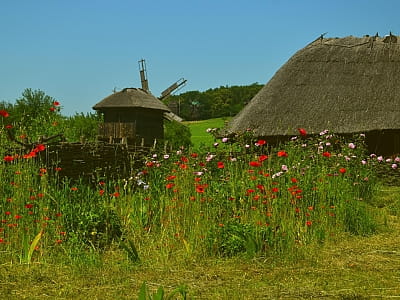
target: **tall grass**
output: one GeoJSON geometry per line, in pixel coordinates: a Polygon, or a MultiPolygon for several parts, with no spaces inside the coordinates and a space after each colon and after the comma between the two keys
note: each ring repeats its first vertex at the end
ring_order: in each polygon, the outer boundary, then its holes
{"type": "MultiPolygon", "coordinates": [[[[131,262],[140,263],[143,256],[161,260],[177,255],[192,259],[208,257],[235,256],[270,256],[282,258],[291,257],[295,258],[311,245],[321,244],[331,237],[346,232],[359,235],[370,235],[379,229],[379,220],[371,204],[376,190],[375,165],[379,163],[376,157],[365,156],[363,136],[356,136],[351,142],[326,132],[317,137],[295,137],[289,142],[278,147],[269,147],[267,142],[255,139],[248,133],[234,140],[224,139],[204,150],[181,149],[170,153],[159,150],[149,154],[146,164],[140,170],[132,170],[131,177],[105,182],[100,179],[94,184],[74,182],[59,178],[56,171],[50,176],[47,167],[30,158],[2,153],[4,158],[0,165],[1,220],[0,239],[1,262],[12,261],[26,262],[52,260],[61,262],[74,261],[87,255],[93,258],[111,247],[119,247],[131,262]]],[[[0,137],[4,146],[8,143],[2,133],[0,137]]]]}

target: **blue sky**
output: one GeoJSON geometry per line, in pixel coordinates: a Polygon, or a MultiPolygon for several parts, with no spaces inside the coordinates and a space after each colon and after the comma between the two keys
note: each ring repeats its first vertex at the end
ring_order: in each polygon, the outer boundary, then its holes
{"type": "Polygon", "coordinates": [[[0,0],[0,101],[15,102],[26,88],[39,89],[62,103],[64,115],[72,115],[77,112],[92,112],[92,106],[110,94],[114,88],[140,87],[138,60],[145,58],[150,89],[155,96],[159,96],[164,89],[182,77],[188,80],[187,84],[180,92],[195,90],[201,91],[225,85],[248,85],[256,82],[265,84],[284,63],[296,52],[323,33],[328,32],[327,37],[362,36],[366,34],[383,36],[391,32],[400,36],[400,1],[396,0],[236,0],[181,0],[155,1],[117,0],[110,1],[60,0],[0,0]]]}

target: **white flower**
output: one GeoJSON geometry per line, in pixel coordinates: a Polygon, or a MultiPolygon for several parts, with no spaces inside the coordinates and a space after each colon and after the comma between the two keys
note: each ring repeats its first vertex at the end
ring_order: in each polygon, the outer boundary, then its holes
{"type": "Polygon", "coordinates": [[[366,160],[362,160],[361,162],[364,166],[365,164],[366,166],[367,162],[366,160]]]}
{"type": "Polygon", "coordinates": [[[224,137],[224,139],[223,137],[221,141],[224,143],[226,143],[228,140],[228,138],[224,137]]]}
{"type": "Polygon", "coordinates": [[[397,169],[398,167],[398,165],[397,164],[393,164],[391,165],[392,169],[397,169]]]}
{"type": "Polygon", "coordinates": [[[170,156],[167,154],[166,154],[162,157],[165,159],[169,159],[170,156]]]}
{"type": "Polygon", "coordinates": [[[288,169],[287,165],[282,165],[281,167],[282,171],[288,171],[288,169]]]}

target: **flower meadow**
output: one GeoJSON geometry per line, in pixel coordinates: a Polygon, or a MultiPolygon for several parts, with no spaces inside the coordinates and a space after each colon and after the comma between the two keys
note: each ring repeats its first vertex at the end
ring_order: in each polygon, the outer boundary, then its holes
{"type": "MultiPolygon", "coordinates": [[[[359,235],[373,235],[383,224],[379,212],[371,204],[377,190],[376,167],[383,164],[388,172],[398,172],[399,157],[387,158],[365,153],[364,135],[356,135],[349,141],[326,130],[315,136],[309,136],[303,127],[289,142],[274,146],[269,145],[267,140],[255,138],[250,130],[234,137],[226,137],[216,140],[214,144],[197,149],[183,148],[167,151],[163,149],[152,149],[140,168],[133,169],[127,178],[104,179],[101,175],[91,182],[69,180],[58,175],[58,165],[46,166],[37,158],[46,153],[48,145],[38,143],[24,153],[15,154],[6,149],[16,148],[7,138],[7,130],[22,131],[7,123],[8,111],[0,110],[2,126],[0,137],[2,148],[0,199],[0,239],[1,263],[62,262],[74,261],[83,256],[97,256],[109,250],[117,250],[129,260],[136,263],[148,259],[165,259],[178,256],[193,259],[207,257],[294,257],[309,247],[317,246],[344,233],[359,235]]],[[[52,112],[59,106],[58,102],[48,109],[52,112]]],[[[50,117],[49,123],[54,131],[54,121],[50,117]]]]}

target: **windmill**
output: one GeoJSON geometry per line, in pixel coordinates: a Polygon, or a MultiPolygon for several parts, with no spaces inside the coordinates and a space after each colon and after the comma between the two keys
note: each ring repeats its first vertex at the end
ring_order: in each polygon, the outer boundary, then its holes
{"type": "MultiPolygon", "coordinates": [[[[181,78],[175,82],[168,87],[168,88],[163,91],[159,97],[156,97],[160,100],[163,101],[186,85],[187,80],[183,78],[181,78]]],[[[141,82],[142,89],[148,92],[150,92],[148,82],[146,64],[144,59],[142,59],[138,61],[139,66],[139,70],[141,82]]],[[[165,113],[165,117],[170,120],[174,120],[180,122],[184,119],[175,114],[171,112],[167,112],[169,113],[165,113]]]]}

